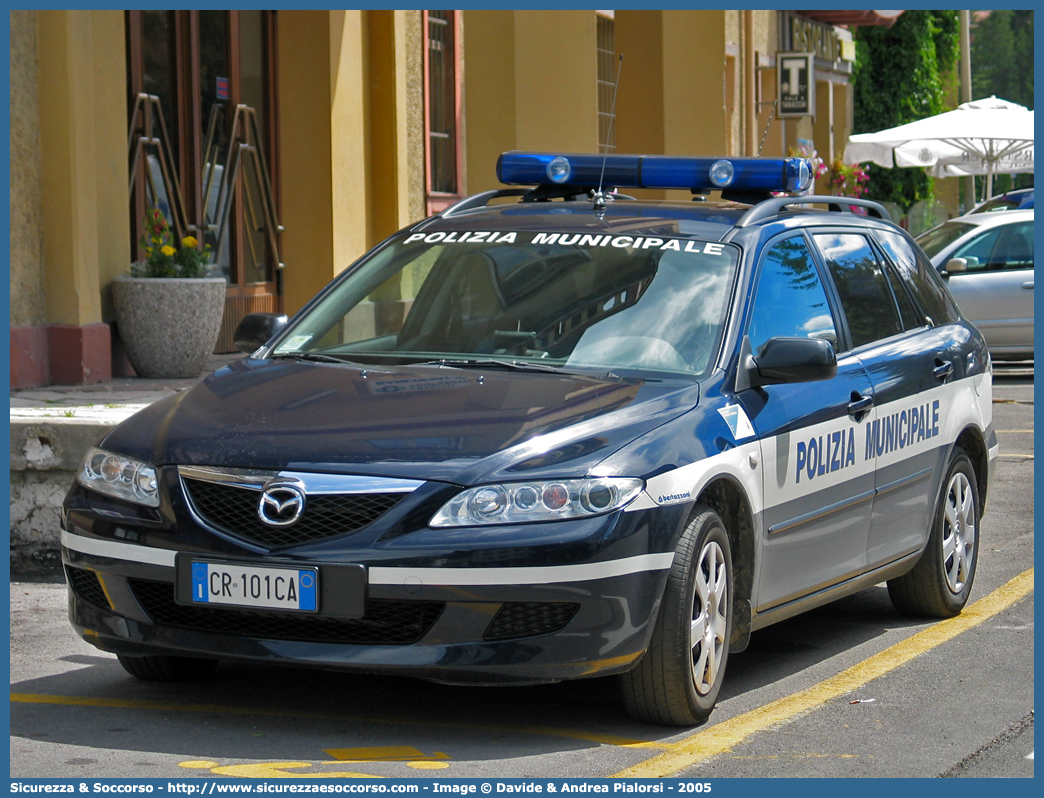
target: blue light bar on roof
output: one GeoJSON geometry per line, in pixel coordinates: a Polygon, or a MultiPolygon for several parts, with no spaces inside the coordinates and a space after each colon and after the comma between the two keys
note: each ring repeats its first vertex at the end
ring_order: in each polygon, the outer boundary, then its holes
{"type": "Polygon", "coordinates": [[[804,191],[812,184],[811,162],[802,158],[705,158],[670,156],[612,154],[608,155],[511,152],[500,154],[497,164],[497,176],[502,183],[511,184],[553,186],[560,185],[582,189],[617,188],[687,189],[701,191],[728,189],[757,192],[781,191],[794,194],[804,191]]]}

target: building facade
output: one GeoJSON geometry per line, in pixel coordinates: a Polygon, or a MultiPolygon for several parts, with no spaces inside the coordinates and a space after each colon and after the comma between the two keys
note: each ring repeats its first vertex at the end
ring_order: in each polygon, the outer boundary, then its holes
{"type": "MultiPolygon", "coordinates": [[[[510,149],[708,155],[784,155],[800,146],[813,147],[826,160],[841,153],[852,129],[851,32],[831,23],[880,24],[871,12],[676,11],[57,11],[11,11],[11,387],[102,382],[129,373],[114,319],[110,283],[139,257],[140,220],[147,207],[161,207],[179,233],[212,245],[215,275],[227,278],[225,317],[217,351],[229,351],[235,323],[248,311],[295,312],[317,291],[382,238],[468,194],[498,187],[493,167],[499,154],[510,149]],[[776,95],[779,52],[814,53],[812,115],[781,119],[776,95]]],[[[645,192],[649,196],[687,197],[686,192],[645,192]]]]}

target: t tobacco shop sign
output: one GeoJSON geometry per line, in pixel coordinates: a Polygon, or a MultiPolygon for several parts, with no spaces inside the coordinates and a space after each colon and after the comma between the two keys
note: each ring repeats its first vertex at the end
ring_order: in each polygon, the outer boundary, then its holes
{"type": "Polygon", "coordinates": [[[778,116],[782,118],[792,117],[813,116],[815,106],[814,55],[810,53],[777,53],[777,95],[779,99],[778,116]]]}
{"type": "Polygon", "coordinates": [[[779,100],[777,114],[780,118],[815,116],[816,99],[815,94],[817,70],[820,80],[846,83],[850,80],[855,56],[855,44],[849,31],[815,21],[794,12],[780,11],[779,16],[779,49],[776,54],[777,96],[779,100]]]}

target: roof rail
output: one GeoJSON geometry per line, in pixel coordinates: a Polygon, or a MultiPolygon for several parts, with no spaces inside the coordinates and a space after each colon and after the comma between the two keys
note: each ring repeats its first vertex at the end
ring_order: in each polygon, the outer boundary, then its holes
{"type": "Polygon", "coordinates": [[[488,205],[491,200],[502,197],[521,196],[529,193],[530,189],[520,188],[511,188],[507,189],[499,189],[486,191],[467,197],[448,207],[435,216],[444,218],[456,215],[464,211],[488,205]]]}
{"type": "Polygon", "coordinates": [[[744,227],[769,218],[775,217],[786,207],[792,205],[823,204],[828,205],[829,210],[835,212],[845,212],[845,206],[857,206],[867,208],[871,215],[890,222],[892,221],[890,214],[881,204],[868,200],[848,197],[811,195],[796,197],[776,197],[762,201],[746,212],[736,223],[735,227],[744,227]]]}
{"type": "MultiPolygon", "coordinates": [[[[585,188],[566,186],[538,186],[530,188],[510,188],[490,190],[467,197],[419,223],[418,229],[436,219],[452,217],[469,210],[485,207],[494,199],[506,197],[521,197],[523,202],[528,202],[555,199],[576,199],[588,193],[585,188]]],[[[611,191],[605,194],[614,199],[635,199],[630,196],[611,191]]]]}

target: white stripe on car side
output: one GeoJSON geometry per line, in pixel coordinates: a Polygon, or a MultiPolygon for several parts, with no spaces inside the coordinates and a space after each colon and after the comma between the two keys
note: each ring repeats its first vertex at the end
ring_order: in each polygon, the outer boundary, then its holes
{"type": "Polygon", "coordinates": [[[972,423],[986,430],[991,414],[990,391],[985,390],[979,374],[874,408],[866,418],[858,423],[846,416],[761,440],[745,443],[727,451],[656,476],[647,482],[646,490],[624,510],[632,512],[693,501],[710,481],[728,473],[744,486],[754,514],[882,468],[941,445],[952,445],[963,428],[972,423]],[[881,430],[885,418],[915,408],[931,410],[937,400],[940,408],[939,425],[934,435],[919,437],[902,447],[868,458],[868,426],[876,420],[881,430]],[[797,474],[797,445],[808,447],[813,438],[821,447],[824,442],[843,443],[845,448],[830,468],[810,479],[797,474]],[[844,459],[850,438],[855,450],[855,463],[844,459]],[[750,453],[759,454],[760,468],[751,465],[750,453]]]}
{"type": "Polygon", "coordinates": [[[742,485],[751,503],[751,511],[756,514],[762,512],[761,499],[763,492],[760,473],[756,465],[751,464],[751,454],[756,454],[759,461],[761,456],[761,445],[757,440],[648,479],[645,492],[625,508],[626,513],[693,501],[711,480],[723,475],[730,475],[742,485]]]}
{"type": "Polygon", "coordinates": [[[572,565],[537,567],[464,568],[446,568],[372,567],[368,569],[370,585],[389,585],[420,584],[446,586],[531,585],[580,582],[645,572],[670,569],[674,556],[672,552],[654,554],[649,554],[602,562],[572,565]]]}
{"type": "Polygon", "coordinates": [[[174,568],[177,551],[140,545],[84,537],[62,530],[60,536],[61,544],[67,549],[90,555],[174,568]]]}

